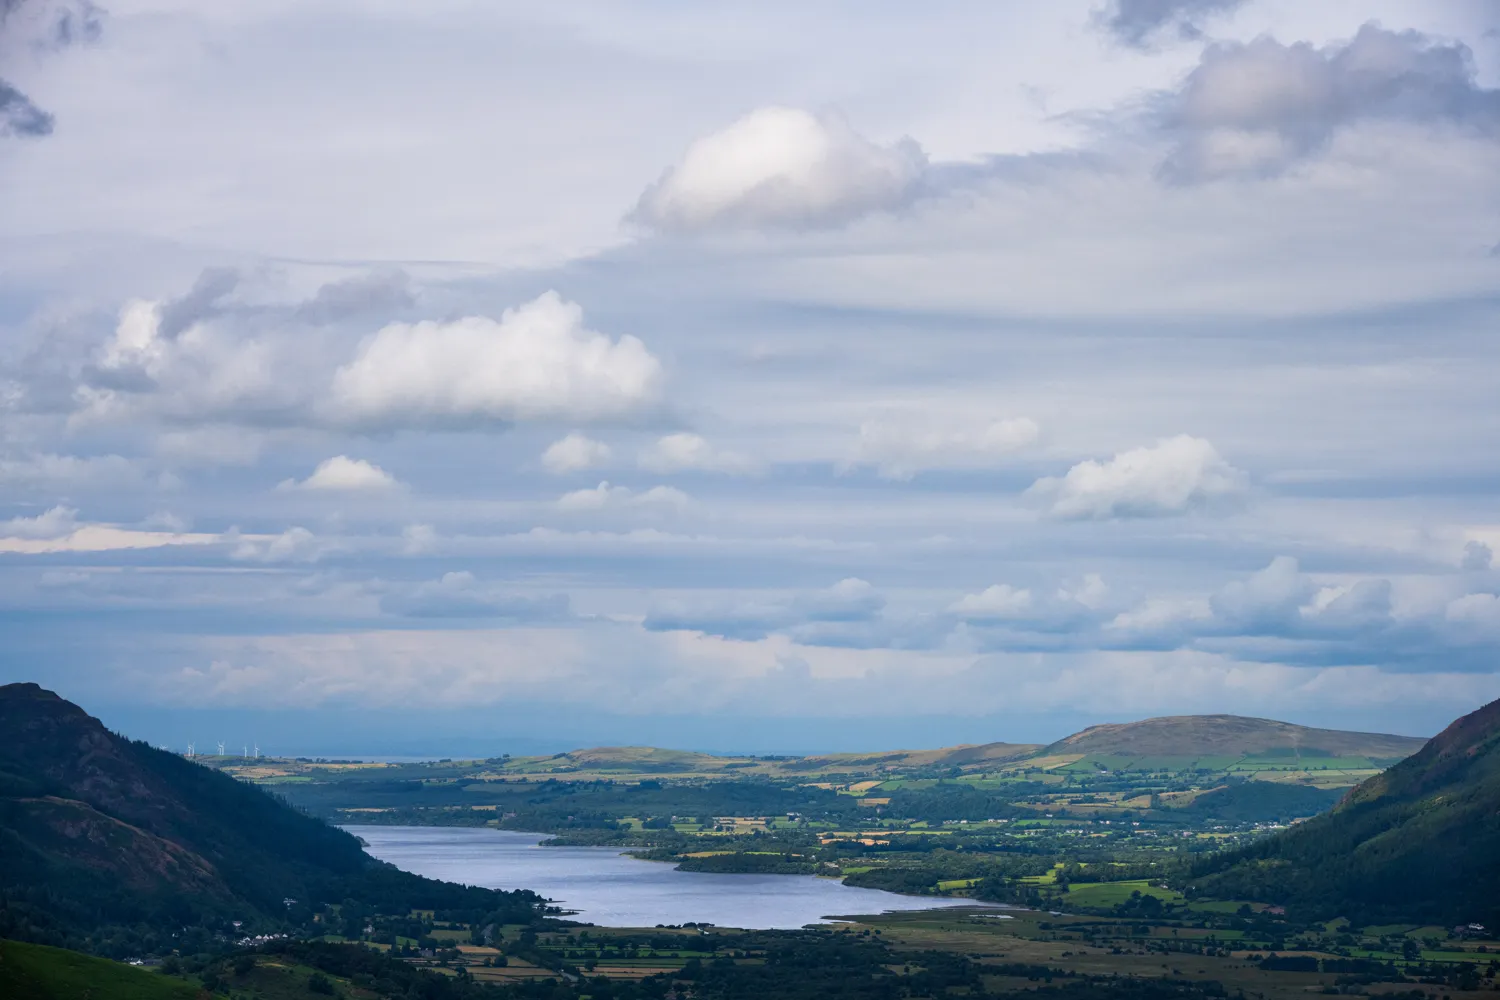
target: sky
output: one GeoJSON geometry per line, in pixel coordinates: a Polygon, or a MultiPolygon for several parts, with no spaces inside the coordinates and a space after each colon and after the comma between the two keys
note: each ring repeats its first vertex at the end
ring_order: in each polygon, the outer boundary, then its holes
{"type": "Polygon", "coordinates": [[[620,742],[764,753],[1049,740],[1096,722],[1214,711],[1424,736],[1500,694],[1500,6],[1480,0],[1127,0],[769,3],[215,0],[0,0],[0,681],[37,680],[135,737],[296,753],[540,752],[620,742]]]}

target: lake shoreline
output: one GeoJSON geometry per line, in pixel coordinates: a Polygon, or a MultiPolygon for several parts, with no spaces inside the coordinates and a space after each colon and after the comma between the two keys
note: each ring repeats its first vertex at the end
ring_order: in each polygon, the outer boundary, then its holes
{"type": "Polygon", "coordinates": [[[831,922],[844,915],[956,908],[1001,909],[997,905],[963,898],[922,896],[847,886],[840,878],[808,874],[712,873],[685,871],[675,866],[636,864],[640,859],[617,847],[557,846],[541,851],[549,834],[479,827],[415,826],[400,827],[377,824],[342,827],[362,840],[371,856],[423,876],[498,889],[531,889],[570,912],[571,918],[601,926],[646,927],[698,923],[746,929],[795,929],[806,925],[831,922]]]}

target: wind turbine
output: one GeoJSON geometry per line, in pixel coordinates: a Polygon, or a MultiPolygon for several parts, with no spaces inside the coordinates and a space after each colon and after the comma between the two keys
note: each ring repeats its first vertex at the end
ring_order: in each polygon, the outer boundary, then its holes
{"type": "Polygon", "coordinates": [[[225,755],[225,745],[223,741],[219,741],[217,744],[217,756],[221,757],[225,755]]]}

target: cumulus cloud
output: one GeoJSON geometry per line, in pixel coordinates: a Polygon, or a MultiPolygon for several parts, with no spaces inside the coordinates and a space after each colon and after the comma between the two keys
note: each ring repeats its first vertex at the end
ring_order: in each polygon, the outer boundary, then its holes
{"type": "Polygon", "coordinates": [[[1086,573],[1082,580],[1075,583],[1066,583],[1057,590],[1058,600],[1075,603],[1091,609],[1098,609],[1107,598],[1110,590],[1100,573],[1086,573]]]}
{"type": "Polygon", "coordinates": [[[657,401],[662,375],[660,364],[637,338],[627,335],[615,340],[584,327],[582,309],[550,291],[523,306],[506,310],[499,321],[477,315],[453,321],[391,324],[362,344],[355,358],[334,373],[330,410],[339,421],[372,426],[461,425],[530,419],[604,419],[637,413],[657,401]]]}
{"type": "Polygon", "coordinates": [[[747,456],[736,452],[718,449],[700,435],[684,432],[663,436],[639,455],[639,464],[648,470],[665,473],[688,470],[720,472],[730,474],[747,474],[756,470],[756,463],[747,456]]]}
{"type": "Polygon", "coordinates": [[[563,474],[593,468],[607,461],[611,456],[610,446],[574,431],[547,447],[542,456],[543,467],[555,474],[563,474]]]}
{"type": "Polygon", "coordinates": [[[612,338],[584,327],[582,309],[551,292],[503,313],[499,320],[475,315],[446,322],[392,323],[351,348],[344,333],[295,324],[293,311],[280,310],[288,322],[270,325],[250,307],[226,305],[223,300],[237,279],[232,271],[206,271],[186,296],[166,301],[135,300],[123,306],[112,336],[98,348],[74,393],[78,423],[108,423],[130,418],[156,417],[195,428],[174,434],[192,435],[209,426],[311,426],[364,430],[458,428],[525,420],[591,421],[634,417],[658,403],[663,379],[661,364],[635,336],[612,338]]]}
{"type": "Polygon", "coordinates": [[[401,485],[397,479],[381,468],[366,461],[338,455],[321,462],[307,478],[301,481],[287,480],[281,483],[279,488],[321,491],[380,491],[394,489],[401,485]]]}
{"type": "Polygon", "coordinates": [[[1349,42],[1318,46],[1303,42],[1285,45],[1269,37],[1210,46],[1181,88],[1164,102],[1165,125],[1177,144],[1164,166],[1167,176],[1186,182],[1238,175],[1263,176],[1275,174],[1325,145],[1338,129],[1365,120],[1462,123],[1493,135],[1500,126],[1500,92],[1479,86],[1471,52],[1464,44],[1439,42],[1415,31],[1393,32],[1368,23],[1349,42]]]}
{"type": "Polygon", "coordinates": [[[1004,457],[1035,442],[1039,434],[1038,424],[1027,418],[990,419],[970,422],[942,421],[910,414],[890,414],[862,422],[855,448],[845,467],[875,466],[881,476],[894,479],[909,479],[919,471],[934,469],[968,469],[993,467],[1004,457]]]}
{"type": "Polygon", "coordinates": [[[840,118],[784,107],[766,107],[750,113],[726,128],[693,142],[681,160],[643,193],[631,219],[661,231],[687,231],[739,227],[815,227],[839,225],[868,212],[897,208],[912,197],[926,169],[926,156],[915,142],[905,138],[885,147],[864,138],[840,118]]]}
{"type": "Polygon", "coordinates": [[[41,514],[30,517],[16,517],[0,523],[0,537],[29,540],[54,540],[73,534],[79,526],[76,509],[56,505],[41,514]]]}
{"type": "Polygon", "coordinates": [[[947,609],[960,618],[977,620],[1014,618],[1025,614],[1030,611],[1033,599],[1029,590],[1016,588],[1006,584],[995,584],[978,593],[966,594],[947,609]]]}
{"type": "Polygon", "coordinates": [[[176,308],[172,326],[164,326],[179,299],[164,303],[137,299],[123,305],[113,335],[99,350],[76,393],[79,420],[107,423],[142,413],[153,413],[188,422],[305,421],[308,398],[319,390],[309,382],[309,361],[289,344],[270,338],[241,336],[206,320],[218,312],[217,299],[188,295],[194,302],[176,308]]]}
{"type": "Polygon", "coordinates": [[[1094,14],[1096,23],[1123,44],[1138,48],[1145,48],[1153,39],[1169,33],[1184,41],[1202,37],[1202,22],[1212,17],[1229,12],[1241,6],[1246,0],[1113,0],[1094,14]]]}
{"type": "Polygon", "coordinates": [[[380,600],[380,609],[386,614],[416,618],[491,618],[533,622],[561,620],[570,616],[570,602],[566,595],[559,594],[540,597],[529,597],[503,593],[482,583],[469,571],[448,572],[438,580],[424,582],[383,595],[380,600]]]}
{"type": "Polygon", "coordinates": [[[316,562],[333,549],[332,545],[302,526],[294,526],[275,536],[229,538],[236,543],[229,554],[231,558],[238,561],[273,563],[307,563],[316,562]]]}
{"type": "Polygon", "coordinates": [[[612,486],[606,481],[601,481],[597,487],[572,491],[559,498],[557,505],[560,509],[568,511],[584,511],[614,509],[627,506],[634,507],[663,507],[681,509],[691,504],[691,498],[685,493],[670,486],[657,486],[639,493],[622,486],[612,486]]]}
{"type": "Polygon", "coordinates": [[[1259,630],[1283,628],[1298,619],[1302,608],[1310,602],[1318,591],[1316,584],[1300,572],[1298,560],[1288,556],[1278,556],[1266,567],[1244,580],[1231,582],[1210,600],[1210,609],[1222,621],[1240,630],[1259,630]]]}
{"type": "Polygon", "coordinates": [[[1247,487],[1247,475],[1226,462],[1207,440],[1179,434],[1151,445],[1123,452],[1106,462],[1087,460],[1072,467],[1065,476],[1039,479],[1028,492],[1046,503],[1052,516],[1063,519],[1099,519],[1177,515],[1244,492],[1247,487]]]}

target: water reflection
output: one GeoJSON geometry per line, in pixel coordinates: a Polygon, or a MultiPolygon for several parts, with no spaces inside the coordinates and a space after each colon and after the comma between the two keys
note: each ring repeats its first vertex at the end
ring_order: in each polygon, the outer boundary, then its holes
{"type": "Polygon", "coordinates": [[[870,913],[974,904],[967,900],[916,897],[846,886],[834,879],[805,876],[680,872],[669,864],[637,860],[610,848],[538,846],[542,835],[483,829],[432,827],[350,826],[345,828],[367,842],[369,853],[402,869],[433,878],[497,889],[529,888],[578,913],[577,919],[604,926],[637,927],[698,922],[747,929],[794,928],[825,920],[829,915],[870,913]]]}

